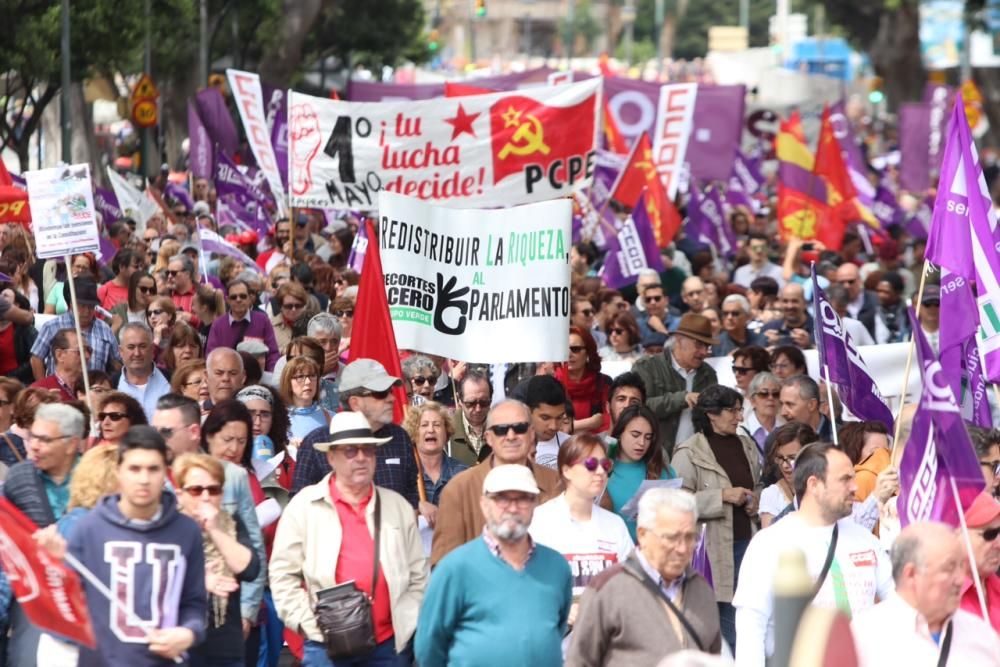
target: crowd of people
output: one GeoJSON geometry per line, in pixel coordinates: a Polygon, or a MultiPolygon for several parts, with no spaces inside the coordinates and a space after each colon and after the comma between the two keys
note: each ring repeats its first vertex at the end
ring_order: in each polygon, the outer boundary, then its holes
{"type": "Polygon", "coordinates": [[[862,665],[912,658],[914,664],[1000,665],[1000,431],[969,427],[987,484],[965,516],[969,546],[953,527],[923,522],[899,530],[897,465],[914,411],[904,408],[898,441],[882,422],[852,421],[818,377],[810,377],[804,352],[815,346],[810,265],[857,345],[909,341],[905,304],[919,305],[919,326],[936,347],[941,293],[933,274],[918,297],[915,276],[923,275],[923,241],[894,226],[871,252],[849,231],[839,252],[777,239],[773,214],[734,209],[731,221],[739,242],[734,258],[719,257],[683,232],[662,252],[664,271],[643,270],[633,287],[611,290],[599,277],[600,253],[586,240],[571,249],[572,307],[564,360],[484,365],[402,350],[400,378],[375,359],[350,357],[360,274],[348,262],[359,219],[303,210],[277,221],[261,244],[234,239],[252,263],[203,251],[198,230],[232,234],[214,218],[215,191],[199,178],[190,207],[178,200],[140,226],[131,218],[106,222],[113,257],[79,254],[67,260],[36,260],[31,233],[17,224],[0,225],[0,471],[3,495],[38,527],[38,543],[59,557],[71,553],[105,588],[84,582],[97,648],[78,647],[33,625],[0,576],[0,609],[6,665],[277,665],[286,650],[304,665],[653,665],[682,654],[720,654],[745,667],[763,666],[775,650],[774,583],[780,555],[792,547],[804,553],[818,604],[849,616],[862,665]],[[397,388],[409,397],[403,423],[393,422],[397,388]],[[719,363],[732,367],[734,386],[719,384],[719,363]],[[973,568],[985,589],[986,619],[974,585],[973,568]]]}

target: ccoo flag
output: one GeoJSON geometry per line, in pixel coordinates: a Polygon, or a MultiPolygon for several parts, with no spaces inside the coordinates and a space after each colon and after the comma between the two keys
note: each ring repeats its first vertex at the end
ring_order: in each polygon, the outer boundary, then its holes
{"type": "Polygon", "coordinates": [[[993,208],[965,114],[964,104],[959,96],[953,109],[925,255],[928,260],[970,281],[974,280],[977,285],[980,332],[979,349],[985,363],[984,374],[989,381],[1000,381],[1000,256],[996,251],[997,216],[993,208]]]}
{"type": "Polygon", "coordinates": [[[922,380],[920,402],[913,421],[912,432],[899,464],[900,489],[898,503],[899,517],[903,526],[916,521],[933,520],[959,526],[959,512],[969,507],[974,499],[985,487],[985,479],[953,394],[944,375],[941,365],[927,341],[911,307],[909,311],[922,380]],[[957,491],[962,507],[957,508],[952,483],[957,491]]]}
{"type": "Polygon", "coordinates": [[[940,311],[947,316],[940,319],[939,355],[944,375],[962,410],[963,418],[978,426],[992,428],[992,420],[988,398],[988,388],[983,374],[976,335],[979,328],[976,307],[976,300],[970,284],[964,277],[950,273],[947,269],[941,269],[940,311]]]}
{"type": "Polygon", "coordinates": [[[602,271],[602,279],[612,290],[636,283],[640,270],[651,268],[659,272],[664,271],[647,208],[647,197],[644,193],[640,198],[638,203],[615,237],[609,241],[608,252],[602,271]]]}
{"type": "Polygon", "coordinates": [[[814,334],[821,369],[825,368],[831,383],[836,386],[841,399],[854,415],[863,420],[881,421],[891,430],[894,422],[891,411],[882,397],[850,334],[844,327],[841,319],[820,287],[813,267],[812,278],[813,282],[814,334]]]}

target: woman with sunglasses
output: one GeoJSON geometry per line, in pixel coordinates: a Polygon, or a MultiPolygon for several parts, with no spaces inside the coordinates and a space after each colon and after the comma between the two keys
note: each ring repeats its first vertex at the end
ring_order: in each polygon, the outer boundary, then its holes
{"type": "MultiPolygon", "coordinates": [[[[985,619],[995,631],[1000,632],[1000,577],[998,573],[1000,566],[1000,505],[988,488],[976,498],[964,515],[976,568],[985,593],[988,618],[985,619]]],[[[959,607],[982,618],[982,611],[975,585],[970,575],[966,574],[959,607]]]]}
{"type": "Polygon", "coordinates": [[[407,387],[407,393],[415,405],[421,402],[433,400],[435,387],[441,372],[436,364],[429,358],[421,354],[413,354],[405,359],[402,363],[402,371],[407,387]]]}
{"type": "Polygon", "coordinates": [[[744,410],[744,417],[740,427],[740,431],[754,440],[763,461],[765,450],[765,442],[770,434],[779,426],[784,423],[779,413],[780,409],[780,398],[781,382],[777,377],[768,372],[756,373],[754,379],[750,382],[746,395],[749,400],[750,410],[744,410]]]}
{"type": "Polygon", "coordinates": [[[191,667],[229,667],[245,664],[245,645],[240,606],[240,583],[255,580],[262,566],[254,549],[247,528],[237,516],[229,514],[222,507],[223,489],[225,478],[224,465],[210,455],[193,453],[180,456],[171,467],[180,512],[194,520],[202,530],[205,562],[205,588],[208,598],[208,615],[205,640],[190,651],[191,667]]]}
{"type": "Polygon", "coordinates": [[[638,325],[632,314],[626,311],[614,315],[609,321],[607,329],[608,335],[608,345],[600,349],[600,355],[603,361],[621,361],[633,363],[642,357],[641,338],[638,325]]]}
{"type": "Polygon", "coordinates": [[[157,293],[156,282],[152,275],[136,270],[129,278],[127,299],[111,309],[112,317],[112,330],[117,335],[118,331],[124,324],[132,322],[146,322],[147,314],[147,309],[157,293]]]}
{"type": "Polygon", "coordinates": [[[804,446],[819,440],[818,436],[812,428],[802,422],[790,422],[776,429],[768,436],[764,478],[775,482],[761,491],[760,504],[758,511],[762,528],[768,527],[794,500],[793,474],[795,457],[804,446]]]}
{"type": "Polygon", "coordinates": [[[101,402],[97,416],[97,421],[100,431],[100,439],[98,444],[110,444],[117,445],[131,426],[148,424],[145,413],[141,405],[132,397],[121,392],[113,391],[105,396],[101,402]]]}
{"type": "Polygon", "coordinates": [[[616,513],[624,520],[632,541],[636,542],[636,516],[626,517],[622,512],[622,508],[638,491],[644,480],[672,479],[676,476],[664,459],[662,450],[657,444],[659,436],[659,421],[651,410],[644,405],[634,405],[626,408],[621,412],[610,436],[613,443],[609,449],[609,457],[615,461],[608,479],[607,491],[601,499],[601,506],[616,513]]]}
{"type": "Polygon", "coordinates": [[[573,433],[605,432],[610,427],[610,417],[606,409],[611,381],[609,377],[601,373],[601,359],[597,352],[597,345],[590,332],[572,325],[569,330],[569,352],[568,361],[557,369],[554,376],[565,389],[567,399],[573,403],[574,412],[573,433]]]}
{"type": "Polygon", "coordinates": [[[330,311],[337,318],[341,325],[342,331],[340,350],[342,363],[347,363],[347,358],[352,330],[355,303],[354,299],[344,296],[338,296],[331,302],[330,311]]]}
{"type": "Polygon", "coordinates": [[[301,441],[315,429],[327,426],[332,415],[319,404],[319,382],[321,367],[313,360],[304,356],[298,356],[289,361],[282,372],[279,388],[279,392],[288,409],[289,423],[289,438],[291,442],[301,441]]]}
{"type": "Polygon", "coordinates": [[[732,370],[736,381],[737,389],[745,396],[749,396],[749,385],[758,373],[768,372],[770,367],[770,355],[765,348],[754,345],[737,348],[732,354],[732,370]]]}
{"type": "Polygon", "coordinates": [[[271,318],[278,350],[286,349],[293,336],[293,327],[296,321],[306,312],[306,308],[309,301],[309,295],[298,282],[289,281],[284,283],[276,292],[274,300],[274,306],[276,313],[271,318]]]}
{"type": "Polygon", "coordinates": [[[153,341],[157,350],[156,359],[160,358],[168,340],[170,331],[176,321],[176,307],[171,298],[167,296],[157,296],[152,299],[146,309],[147,323],[153,333],[153,341]]]}
{"type": "Polygon", "coordinates": [[[760,458],[756,443],[749,437],[737,433],[743,414],[743,397],[734,389],[719,385],[713,385],[700,393],[692,413],[695,435],[677,445],[671,463],[683,483],[683,488],[697,496],[699,518],[707,524],[705,541],[713,575],[723,636],[731,646],[735,646],[735,610],[731,603],[736,586],[741,562],[756,528],[755,520],[760,492],[762,488],[760,458]]]}
{"type": "Polygon", "coordinates": [[[579,434],[572,437],[560,448],[557,461],[563,493],[535,508],[529,532],[534,540],[563,554],[570,563],[573,574],[573,592],[575,600],[569,615],[569,624],[573,625],[578,607],[578,599],[591,579],[606,568],[624,561],[634,548],[632,538],[623,520],[616,514],[597,505],[596,501],[604,492],[614,465],[603,439],[590,434],[579,434]]]}

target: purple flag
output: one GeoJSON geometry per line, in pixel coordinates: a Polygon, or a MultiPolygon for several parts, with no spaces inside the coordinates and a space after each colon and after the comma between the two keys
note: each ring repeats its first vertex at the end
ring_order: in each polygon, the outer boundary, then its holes
{"type": "Polygon", "coordinates": [[[238,135],[235,124],[223,97],[220,91],[213,87],[207,87],[196,94],[195,101],[199,117],[210,138],[212,143],[230,155],[235,154],[239,147],[238,135]]]}
{"type": "Polygon", "coordinates": [[[741,85],[698,85],[694,104],[693,125],[685,157],[689,164],[691,176],[703,181],[726,181],[730,176],[735,158],[740,145],[744,123],[745,87],[741,85]]]}
{"type": "Polygon", "coordinates": [[[624,222],[617,235],[609,239],[607,255],[601,273],[604,282],[611,288],[615,289],[636,283],[640,270],[651,268],[659,272],[663,271],[663,265],[649,218],[646,206],[646,196],[645,191],[640,197],[629,219],[624,222]]]}
{"type": "Polygon", "coordinates": [[[997,216],[993,208],[965,114],[963,101],[959,94],[954,105],[925,255],[928,260],[976,284],[980,331],[978,344],[985,363],[984,375],[992,382],[1000,379],[1000,262],[1000,256],[995,250],[997,243],[997,216]]]}
{"type": "Polygon", "coordinates": [[[124,217],[124,215],[120,208],[117,198],[113,192],[104,188],[94,187],[94,205],[96,210],[102,215],[105,227],[109,226],[111,222],[124,217]]]}
{"type": "Polygon", "coordinates": [[[913,421],[912,432],[901,459],[899,468],[900,490],[898,502],[899,517],[903,527],[915,521],[934,520],[959,526],[959,513],[969,507],[975,498],[985,487],[985,479],[955,400],[938,360],[929,345],[911,307],[909,311],[922,379],[922,388],[919,405],[913,421]],[[962,507],[956,506],[952,483],[957,490],[962,507]]]}
{"type": "Polygon", "coordinates": [[[991,429],[992,422],[985,379],[982,372],[976,337],[979,328],[976,300],[970,284],[964,277],[952,274],[946,269],[941,269],[940,311],[947,315],[940,320],[939,354],[943,374],[955,396],[960,397],[959,404],[962,409],[963,418],[978,426],[991,429]]]}
{"type": "Polygon", "coordinates": [[[229,256],[237,259],[244,264],[246,268],[262,274],[262,271],[255,261],[236,247],[235,245],[227,241],[211,230],[206,228],[201,228],[198,232],[200,242],[204,253],[214,253],[229,256]]]}
{"type": "Polygon", "coordinates": [[[759,160],[747,158],[741,151],[737,151],[726,191],[726,201],[731,207],[744,206],[753,212],[757,212],[757,206],[751,195],[758,192],[764,183],[764,178],[760,171],[759,160]]]}
{"type": "Polygon", "coordinates": [[[368,245],[367,230],[367,226],[362,218],[355,235],[351,250],[349,254],[347,265],[360,275],[362,271],[368,245]]]}
{"type": "Polygon", "coordinates": [[[111,241],[110,239],[104,236],[99,236],[99,247],[98,260],[101,265],[106,266],[110,266],[113,259],[117,253],[117,249],[111,241]]]}
{"type": "Polygon", "coordinates": [[[717,188],[711,187],[704,193],[700,193],[696,181],[691,182],[691,199],[688,206],[688,214],[690,219],[694,221],[695,228],[700,230],[701,239],[714,246],[720,255],[730,257],[736,253],[736,242],[735,235],[725,215],[720,194],[717,188]]]}
{"type": "Polygon", "coordinates": [[[287,91],[262,83],[263,101],[267,125],[270,131],[270,138],[276,161],[284,187],[287,188],[288,182],[288,130],[287,91]]]}
{"type": "Polygon", "coordinates": [[[214,165],[214,152],[213,143],[199,114],[197,105],[193,100],[189,100],[187,104],[189,148],[189,167],[195,178],[211,179],[214,165]]]}
{"type": "Polygon", "coordinates": [[[841,100],[831,106],[829,118],[833,133],[841,149],[849,175],[857,193],[859,202],[871,210],[876,195],[876,189],[868,179],[867,170],[867,164],[856,140],[849,120],[846,115],[844,102],[841,100]]]}
{"type": "Polygon", "coordinates": [[[710,560],[707,551],[707,545],[706,536],[707,524],[702,524],[700,535],[692,556],[692,569],[703,576],[706,580],[710,587],[714,590],[714,580],[710,560]]]}
{"type": "Polygon", "coordinates": [[[256,215],[248,210],[239,203],[233,195],[225,195],[219,197],[217,202],[216,211],[217,223],[220,228],[227,225],[232,225],[244,230],[256,230],[256,215]]]}
{"type": "Polygon", "coordinates": [[[250,208],[249,204],[253,202],[260,206],[265,206],[270,203],[268,199],[251,181],[248,176],[244,175],[223,151],[218,151],[215,172],[215,184],[219,196],[228,195],[234,196],[238,202],[245,207],[250,208]]]}
{"type": "Polygon", "coordinates": [[[916,239],[927,239],[931,223],[934,201],[932,196],[928,196],[918,205],[917,210],[906,218],[905,227],[908,234],[916,239]]]}
{"type": "Polygon", "coordinates": [[[889,187],[881,184],[876,191],[874,199],[871,203],[870,208],[873,214],[879,221],[882,227],[885,228],[902,222],[904,217],[904,213],[900,207],[896,198],[889,187]]]}
{"type": "Polygon", "coordinates": [[[583,238],[590,240],[602,251],[607,250],[609,240],[617,233],[618,223],[610,203],[611,193],[619,177],[625,161],[623,157],[603,150],[598,150],[594,173],[594,181],[590,190],[574,192],[573,243],[579,242],[583,238]]]}
{"type": "Polygon", "coordinates": [[[924,129],[928,137],[928,165],[932,171],[936,171],[941,165],[945,150],[945,141],[949,110],[953,102],[953,90],[949,85],[928,82],[925,86],[923,102],[928,105],[929,109],[927,124],[924,129]]]}
{"type": "Polygon", "coordinates": [[[929,104],[919,103],[903,103],[900,108],[899,115],[900,169],[899,181],[901,189],[917,193],[924,193],[930,186],[928,160],[930,152],[928,132],[931,111],[929,104]]]}
{"type": "Polygon", "coordinates": [[[841,400],[858,419],[882,422],[891,432],[894,421],[892,413],[882,397],[850,334],[844,327],[840,317],[828,300],[825,293],[819,285],[813,268],[814,336],[818,353],[822,376],[829,373],[829,380],[837,389],[841,400]]]}
{"type": "Polygon", "coordinates": [[[192,211],[194,207],[194,202],[186,188],[176,183],[168,182],[164,189],[164,195],[185,206],[187,211],[192,211]]]}
{"type": "Polygon", "coordinates": [[[12,184],[17,187],[27,192],[27,185],[26,180],[21,174],[9,173],[12,180],[12,184]]]}

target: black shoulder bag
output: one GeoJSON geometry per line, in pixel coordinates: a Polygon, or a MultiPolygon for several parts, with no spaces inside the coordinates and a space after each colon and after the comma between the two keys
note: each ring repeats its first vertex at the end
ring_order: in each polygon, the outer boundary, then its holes
{"type": "Polygon", "coordinates": [[[682,611],[673,602],[666,594],[650,577],[639,565],[637,569],[640,579],[646,588],[652,593],[664,601],[670,610],[680,621],[687,633],[691,636],[699,651],[704,652],[705,648],[699,636],[682,611]]]}
{"type": "Polygon", "coordinates": [[[944,667],[947,663],[951,644],[954,619],[949,623],[940,647],[939,657],[937,663],[937,667],[944,667]]]}
{"type": "Polygon", "coordinates": [[[327,654],[331,660],[336,661],[359,656],[371,651],[376,647],[372,606],[372,600],[376,594],[379,566],[380,511],[378,491],[374,490],[374,561],[371,592],[370,598],[352,582],[325,589],[318,592],[315,610],[316,619],[324,638],[327,654]]]}
{"type": "Polygon", "coordinates": [[[839,531],[836,522],[833,529],[831,542],[829,546],[825,562],[818,578],[810,600],[810,604],[821,588],[832,564],[837,543],[839,531]]]}

